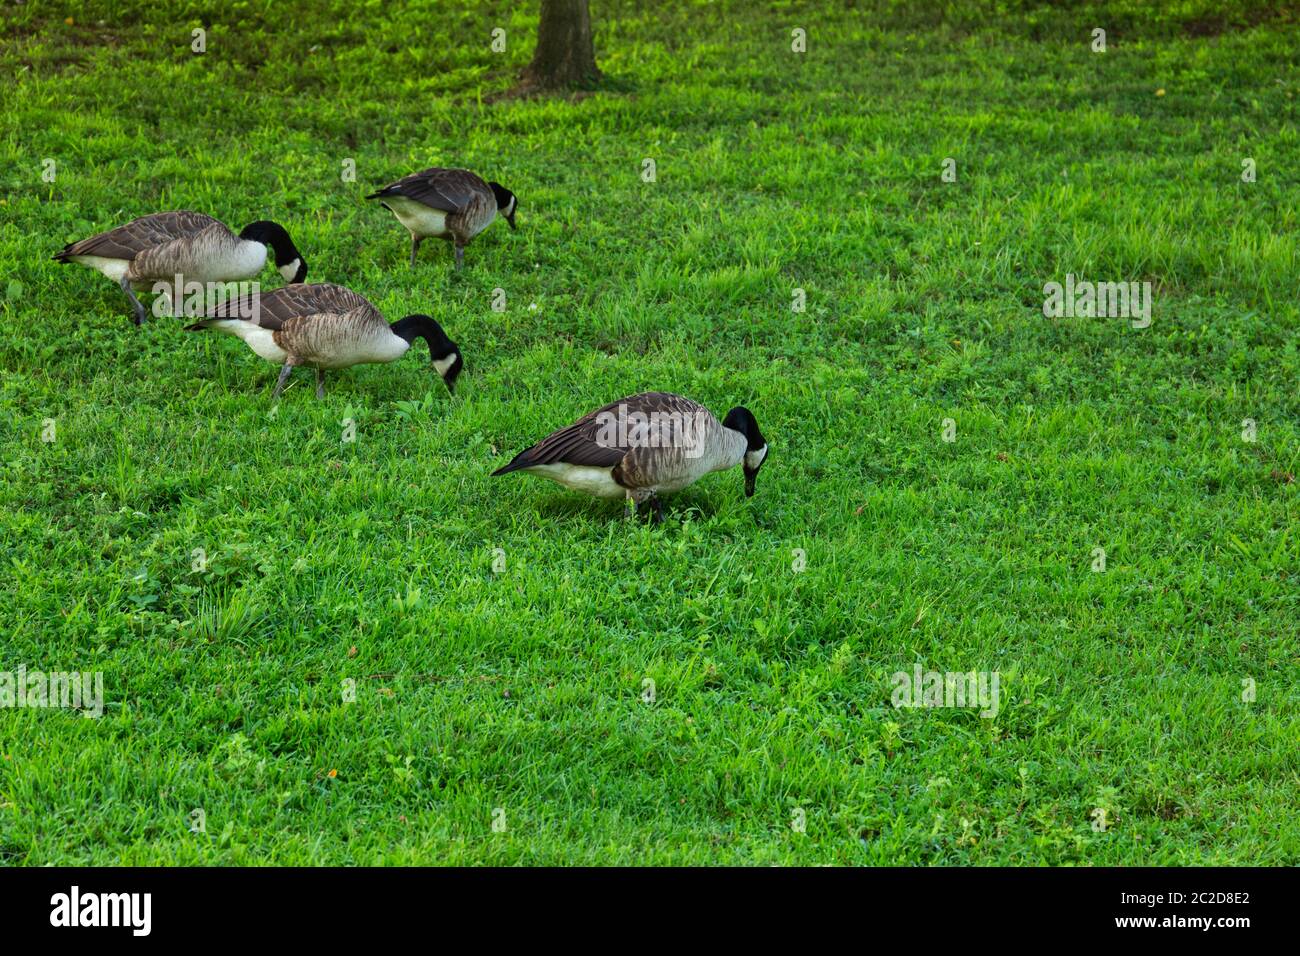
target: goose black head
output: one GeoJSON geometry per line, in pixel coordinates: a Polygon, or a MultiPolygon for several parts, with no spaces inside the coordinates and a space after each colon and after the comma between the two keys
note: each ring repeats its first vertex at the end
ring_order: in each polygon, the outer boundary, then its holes
{"type": "Polygon", "coordinates": [[[280,224],[270,221],[262,220],[248,224],[239,235],[239,239],[258,242],[270,248],[273,252],[277,269],[287,283],[304,283],[307,275],[307,265],[288,233],[280,224]]]}
{"type": "Polygon", "coordinates": [[[450,392],[454,393],[455,382],[463,367],[463,358],[458,347],[445,333],[441,326],[431,317],[421,314],[411,314],[391,324],[391,328],[394,333],[411,344],[416,337],[424,338],[429,348],[433,366],[439,373],[450,392]]]}
{"type": "Polygon", "coordinates": [[[744,407],[738,406],[731,409],[722,423],[725,427],[741,433],[746,439],[747,445],[743,460],[745,484],[745,495],[750,498],[755,492],[756,476],[767,458],[768,446],[759,429],[756,420],[750,411],[744,407]]]}
{"type": "Polygon", "coordinates": [[[506,220],[512,229],[516,229],[515,214],[517,207],[517,197],[509,190],[495,182],[488,182],[490,187],[495,195],[499,212],[506,220]]]}

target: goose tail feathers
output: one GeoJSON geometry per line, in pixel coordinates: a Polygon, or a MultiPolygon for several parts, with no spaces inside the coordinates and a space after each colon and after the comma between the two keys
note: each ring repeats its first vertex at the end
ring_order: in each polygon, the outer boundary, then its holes
{"type": "Polygon", "coordinates": [[[491,473],[491,477],[501,476],[530,466],[532,462],[528,457],[528,452],[527,450],[518,454],[507,464],[491,473]]]}

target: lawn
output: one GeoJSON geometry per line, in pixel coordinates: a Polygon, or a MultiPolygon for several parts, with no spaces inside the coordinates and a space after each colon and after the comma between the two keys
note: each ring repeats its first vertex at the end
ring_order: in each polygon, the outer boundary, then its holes
{"type": "Polygon", "coordinates": [[[1119,2],[1053,11],[1036,3],[591,3],[602,85],[567,97],[504,96],[534,49],[538,4],[280,2],[80,3],[0,3],[0,357],[0,671],[102,671],[105,712],[95,720],[61,708],[0,708],[0,861],[9,864],[1300,864],[1300,302],[1299,15],[1285,2],[1119,2]],[[274,405],[275,369],[231,337],[187,333],[170,317],[133,327],[126,297],[99,274],[49,260],[66,243],[149,212],[188,207],[239,226],[266,217],[286,225],[319,280],[353,287],[392,319],[427,312],[463,347],[467,368],[449,397],[420,346],[399,362],[334,373],[320,402],[303,370],[274,405]],[[623,522],[620,509],[525,475],[488,476],[523,447],[602,403],[650,389],[753,410],[772,450],[750,499],[738,470],[711,476],[669,501],[665,523],[623,522]],[[363,195],[409,171],[463,165],[517,192],[519,232],[498,223],[471,244],[456,275],[448,245],[426,241],[412,270],[406,232],[363,195]],[[1044,316],[1045,285],[1067,279],[1151,284],[1151,320],[1044,316]],[[895,674],[922,671],[997,674],[998,708],[894,706],[895,674]]]}

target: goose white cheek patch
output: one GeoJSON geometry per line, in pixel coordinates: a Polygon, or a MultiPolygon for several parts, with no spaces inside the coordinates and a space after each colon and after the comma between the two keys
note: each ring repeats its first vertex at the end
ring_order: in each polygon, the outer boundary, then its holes
{"type": "Polygon", "coordinates": [[[433,361],[433,365],[440,375],[445,377],[446,374],[458,357],[458,353],[453,352],[452,354],[443,359],[433,361]]]}
{"type": "Polygon", "coordinates": [[[300,266],[300,260],[296,258],[292,261],[284,265],[276,267],[287,283],[292,283],[297,273],[300,266]]]}
{"type": "Polygon", "coordinates": [[[765,459],[769,448],[765,445],[756,451],[746,453],[745,458],[745,467],[751,470],[757,469],[765,459]]]}

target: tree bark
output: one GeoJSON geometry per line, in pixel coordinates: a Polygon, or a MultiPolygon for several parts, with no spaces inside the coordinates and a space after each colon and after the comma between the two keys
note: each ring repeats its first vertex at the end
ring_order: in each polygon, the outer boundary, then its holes
{"type": "Polygon", "coordinates": [[[556,90],[588,85],[599,79],[601,74],[595,62],[588,0],[542,0],[536,52],[532,61],[521,76],[521,87],[526,90],[556,90]]]}

